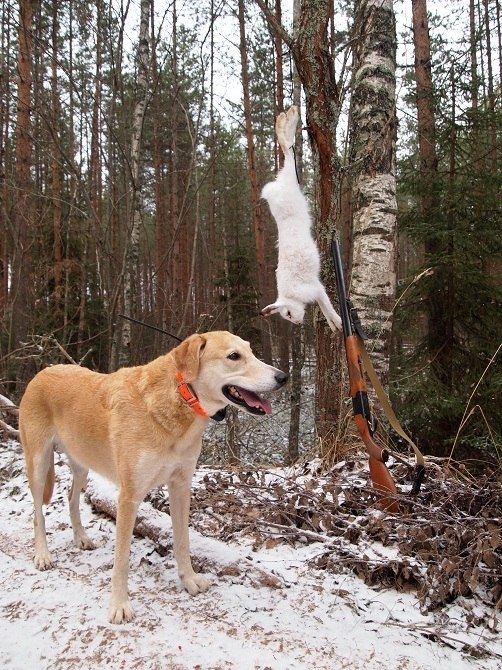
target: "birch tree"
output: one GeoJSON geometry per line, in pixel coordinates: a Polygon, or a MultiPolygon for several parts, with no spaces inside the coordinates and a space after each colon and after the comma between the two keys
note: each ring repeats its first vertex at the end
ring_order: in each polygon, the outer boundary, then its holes
{"type": "Polygon", "coordinates": [[[396,258],[397,212],[395,165],[396,108],[395,104],[396,32],[392,0],[356,0],[354,61],[351,104],[351,140],[350,163],[353,176],[352,195],[352,233],[353,247],[350,293],[369,338],[368,346],[373,352],[373,362],[384,381],[388,375],[392,312],[396,287],[396,258]]]}

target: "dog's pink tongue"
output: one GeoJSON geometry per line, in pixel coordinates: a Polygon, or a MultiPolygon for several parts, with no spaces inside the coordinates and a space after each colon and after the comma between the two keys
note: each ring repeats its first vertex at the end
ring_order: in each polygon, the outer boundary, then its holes
{"type": "Polygon", "coordinates": [[[260,408],[267,414],[272,414],[272,407],[269,401],[251,392],[241,388],[239,388],[239,392],[241,396],[244,400],[248,406],[260,408]]]}

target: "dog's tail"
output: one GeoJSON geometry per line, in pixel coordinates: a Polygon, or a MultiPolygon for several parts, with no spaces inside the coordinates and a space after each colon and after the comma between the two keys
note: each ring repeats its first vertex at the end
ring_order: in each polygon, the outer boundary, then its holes
{"type": "Polygon", "coordinates": [[[50,502],[53,493],[55,480],[54,454],[54,453],[51,449],[51,451],[49,467],[46,478],[44,488],[43,498],[43,502],[46,506],[50,502]]]}

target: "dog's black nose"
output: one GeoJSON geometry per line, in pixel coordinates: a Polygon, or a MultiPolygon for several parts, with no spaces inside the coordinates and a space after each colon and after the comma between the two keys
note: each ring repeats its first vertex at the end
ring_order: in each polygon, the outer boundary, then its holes
{"type": "Polygon", "coordinates": [[[275,375],[275,379],[278,384],[282,385],[286,383],[289,378],[289,374],[281,371],[278,371],[275,375]]]}

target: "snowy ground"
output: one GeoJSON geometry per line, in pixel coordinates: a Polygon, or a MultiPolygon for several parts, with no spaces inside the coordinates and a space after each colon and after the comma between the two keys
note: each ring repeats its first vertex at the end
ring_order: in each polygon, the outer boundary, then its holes
{"type": "MultiPolygon", "coordinates": [[[[107,611],[114,544],[114,522],[83,502],[83,520],[99,547],[91,553],[74,549],[65,500],[69,482],[67,467],[57,458],[55,496],[47,511],[48,540],[57,564],[53,570],[38,573],[32,562],[32,508],[19,444],[11,442],[0,446],[0,667],[12,670],[123,668],[147,670],[224,670],[334,670],[353,668],[396,670],[444,668],[489,670],[502,667],[502,642],[497,635],[497,613],[491,608],[468,618],[459,600],[433,613],[422,615],[415,593],[371,588],[343,567],[338,573],[315,569],[307,562],[325,549],[322,543],[294,546],[282,544],[256,550],[246,543],[228,544],[191,530],[192,551],[197,563],[219,573],[208,592],[193,599],[180,588],[171,554],[161,558],[153,541],[135,536],[131,554],[130,593],[137,617],[133,622],[120,626],[108,624],[107,611]],[[484,650],[483,658],[475,657],[484,650]]],[[[144,517],[169,527],[169,518],[145,503],[140,511],[144,517]]],[[[110,496],[110,487],[93,478],[92,488],[110,496]]],[[[375,543],[374,552],[388,550],[375,543]]]]}

